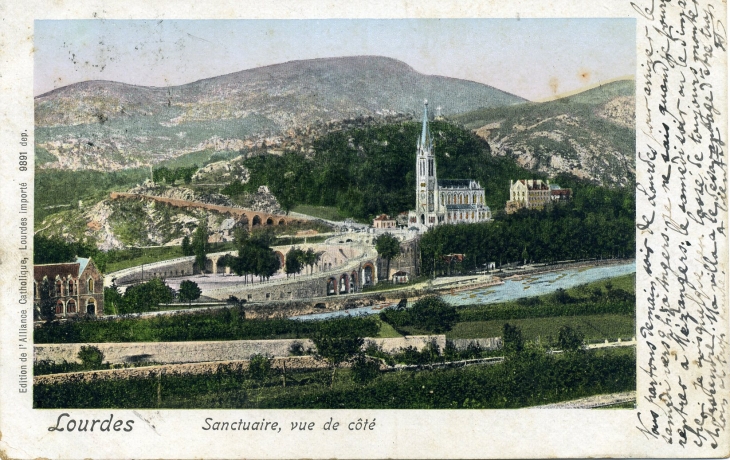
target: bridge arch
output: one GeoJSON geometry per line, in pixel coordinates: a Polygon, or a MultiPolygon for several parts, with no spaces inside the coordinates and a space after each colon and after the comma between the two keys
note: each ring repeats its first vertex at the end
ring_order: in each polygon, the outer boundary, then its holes
{"type": "Polygon", "coordinates": [[[235,227],[248,227],[249,225],[249,219],[247,215],[246,214],[242,214],[238,220],[235,225],[235,227]]]}
{"type": "Polygon", "coordinates": [[[336,279],[334,277],[330,277],[327,279],[326,286],[326,295],[328,296],[333,295],[337,295],[337,288],[336,290],[337,283],[336,279]]]}
{"type": "Polygon", "coordinates": [[[272,217],[268,217],[266,220],[266,226],[270,226],[274,225],[274,219],[272,217]]]}
{"type": "Polygon", "coordinates": [[[279,220],[278,223],[279,226],[283,226],[287,224],[286,223],[285,218],[284,220],[283,218],[279,220]]]}
{"type": "Polygon", "coordinates": [[[362,266],[361,283],[361,287],[369,286],[374,285],[377,278],[374,264],[371,262],[367,262],[362,266]]]}
{"type": "Polygon", "coordinates": [[[255,214],[252,220],[252,226],[257,226],[261,225],[262,221],[260,216],[255,214]]]}
{"type": "Polygon", "coordinates": [[[345,274],[340,275],[339,279],[338,288],[338,294],[344,294],[348,293],[349,289],[349,285],[348,276],[345,272],[345,274]]]}

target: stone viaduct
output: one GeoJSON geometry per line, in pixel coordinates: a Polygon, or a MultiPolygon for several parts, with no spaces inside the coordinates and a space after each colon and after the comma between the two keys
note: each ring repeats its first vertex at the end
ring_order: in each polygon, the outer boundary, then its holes
{"type": "Polygon", "coordinates": [[[296,222],[303,222],[303,219],[297,219],[282,215],[250,210],[242,208],[218,205],[178,199],[149,195],[118,192],[113,192],[109,194],[112,200],[125,199],[129,199],[150,200],[186,209],[203,209],[231,216],[236,220],[238,225],[246,225],[250,229],[260,226],[281,226],[296,222]]]}
{"type": "MultiPolygon", "coordinates": [[[[207,288],[203,279],[199,283],[205,296],[225,300],[231,295],[250,301],[285,300],[347,294],[360,292],[363,287],[376,284],[378,279],[377,253],[374,249],[356,244],[306,244],[276,246],[272,248],[279,258],[282,267],[272,280],[245,284],[238,276],[232,276],[229,268],[222,265],[223,257],[228,254],[236,255],[236,251],[231,251],[208,254],[205,272],[211,274],[225,277],[207,288]],[[287,253],[294,246],[306,251],[310,247],[321,256],[317,264],[311,267],[304,267],[301,274],[287,278],[283,273],[287,253]]],[[[128,285],[155,278],[173,279],[181,277],[189,277],[200,273],[193,256],[189,256],[147,264],[118,271],[105,276],[105,282],[109,285],[113,282],[120,286],[128,285]]]]}

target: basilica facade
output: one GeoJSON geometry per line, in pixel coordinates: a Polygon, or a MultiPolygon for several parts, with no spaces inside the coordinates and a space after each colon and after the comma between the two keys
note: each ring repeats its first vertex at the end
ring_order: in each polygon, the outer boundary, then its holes
{"type": "Polygon", "coordinates": [[[422,131],[417,143],[416,168],[416,209],[409,212],[408,217],[409,226],[416,227],[422,231],[438,225],[449,224],[483,222],[490,221],[492,217],[490,208],[485,204],[485,191],[477,181],[470,179],[438,179],[437,175],[433,139],[429,129],[428,114],[428,103],[425,101],[422,125],[422,131]]]}

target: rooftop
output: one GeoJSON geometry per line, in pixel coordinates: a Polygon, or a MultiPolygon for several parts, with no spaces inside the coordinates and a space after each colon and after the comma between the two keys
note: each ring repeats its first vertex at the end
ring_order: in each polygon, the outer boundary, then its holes
{"type": "Polygon", "coordinates": [[[471,179],[438,179],[438,186],[442,188],[448,188],[471,189],[476,189],[481,188],[477,182],[471,179]]]}

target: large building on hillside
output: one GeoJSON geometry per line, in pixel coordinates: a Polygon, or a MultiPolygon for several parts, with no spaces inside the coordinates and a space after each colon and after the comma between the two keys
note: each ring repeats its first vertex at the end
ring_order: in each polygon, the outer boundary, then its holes
{"type": "Polygon", "coordinates": [[[50,298],[54,300],[56,317],[67,317],[87,314],[92,315],[102,315],[104,311],[103,277],[93,261],[87,258],[77,258],[75,262],[65,263],[34,265],[34,305],[39,308],[41,300],[41,286],[45,279],[50,283],[50,298]]]}
{"type": "Polygon", "coordinates": [[[549,204],[555,202],[567,201],[571,199],[572,193],[572,189],[565,189],[556,184],[552,184],[548,181],[536,180],[520,180],[514,181],[510,180],[510,199],[506,204],[505,210],[508,214],[513,213],[520,209],[542,209],[549,204]]]}
{"type": "Polygon", "coordinates": [[[485,191],[477,181],[470,179],[460,179],[438,180],[437,175],[433,138],[430,132],[428,118],[428,103],[425,101],[422,125],[422,131],[417,143],[416,168],[416,209],[409,212],[408,217],[409,226],[414,226],[423,231],[438,225],[448,224],[481,222],[490,221],[492,217],[490,208],[485,204],[485,191]]]}

